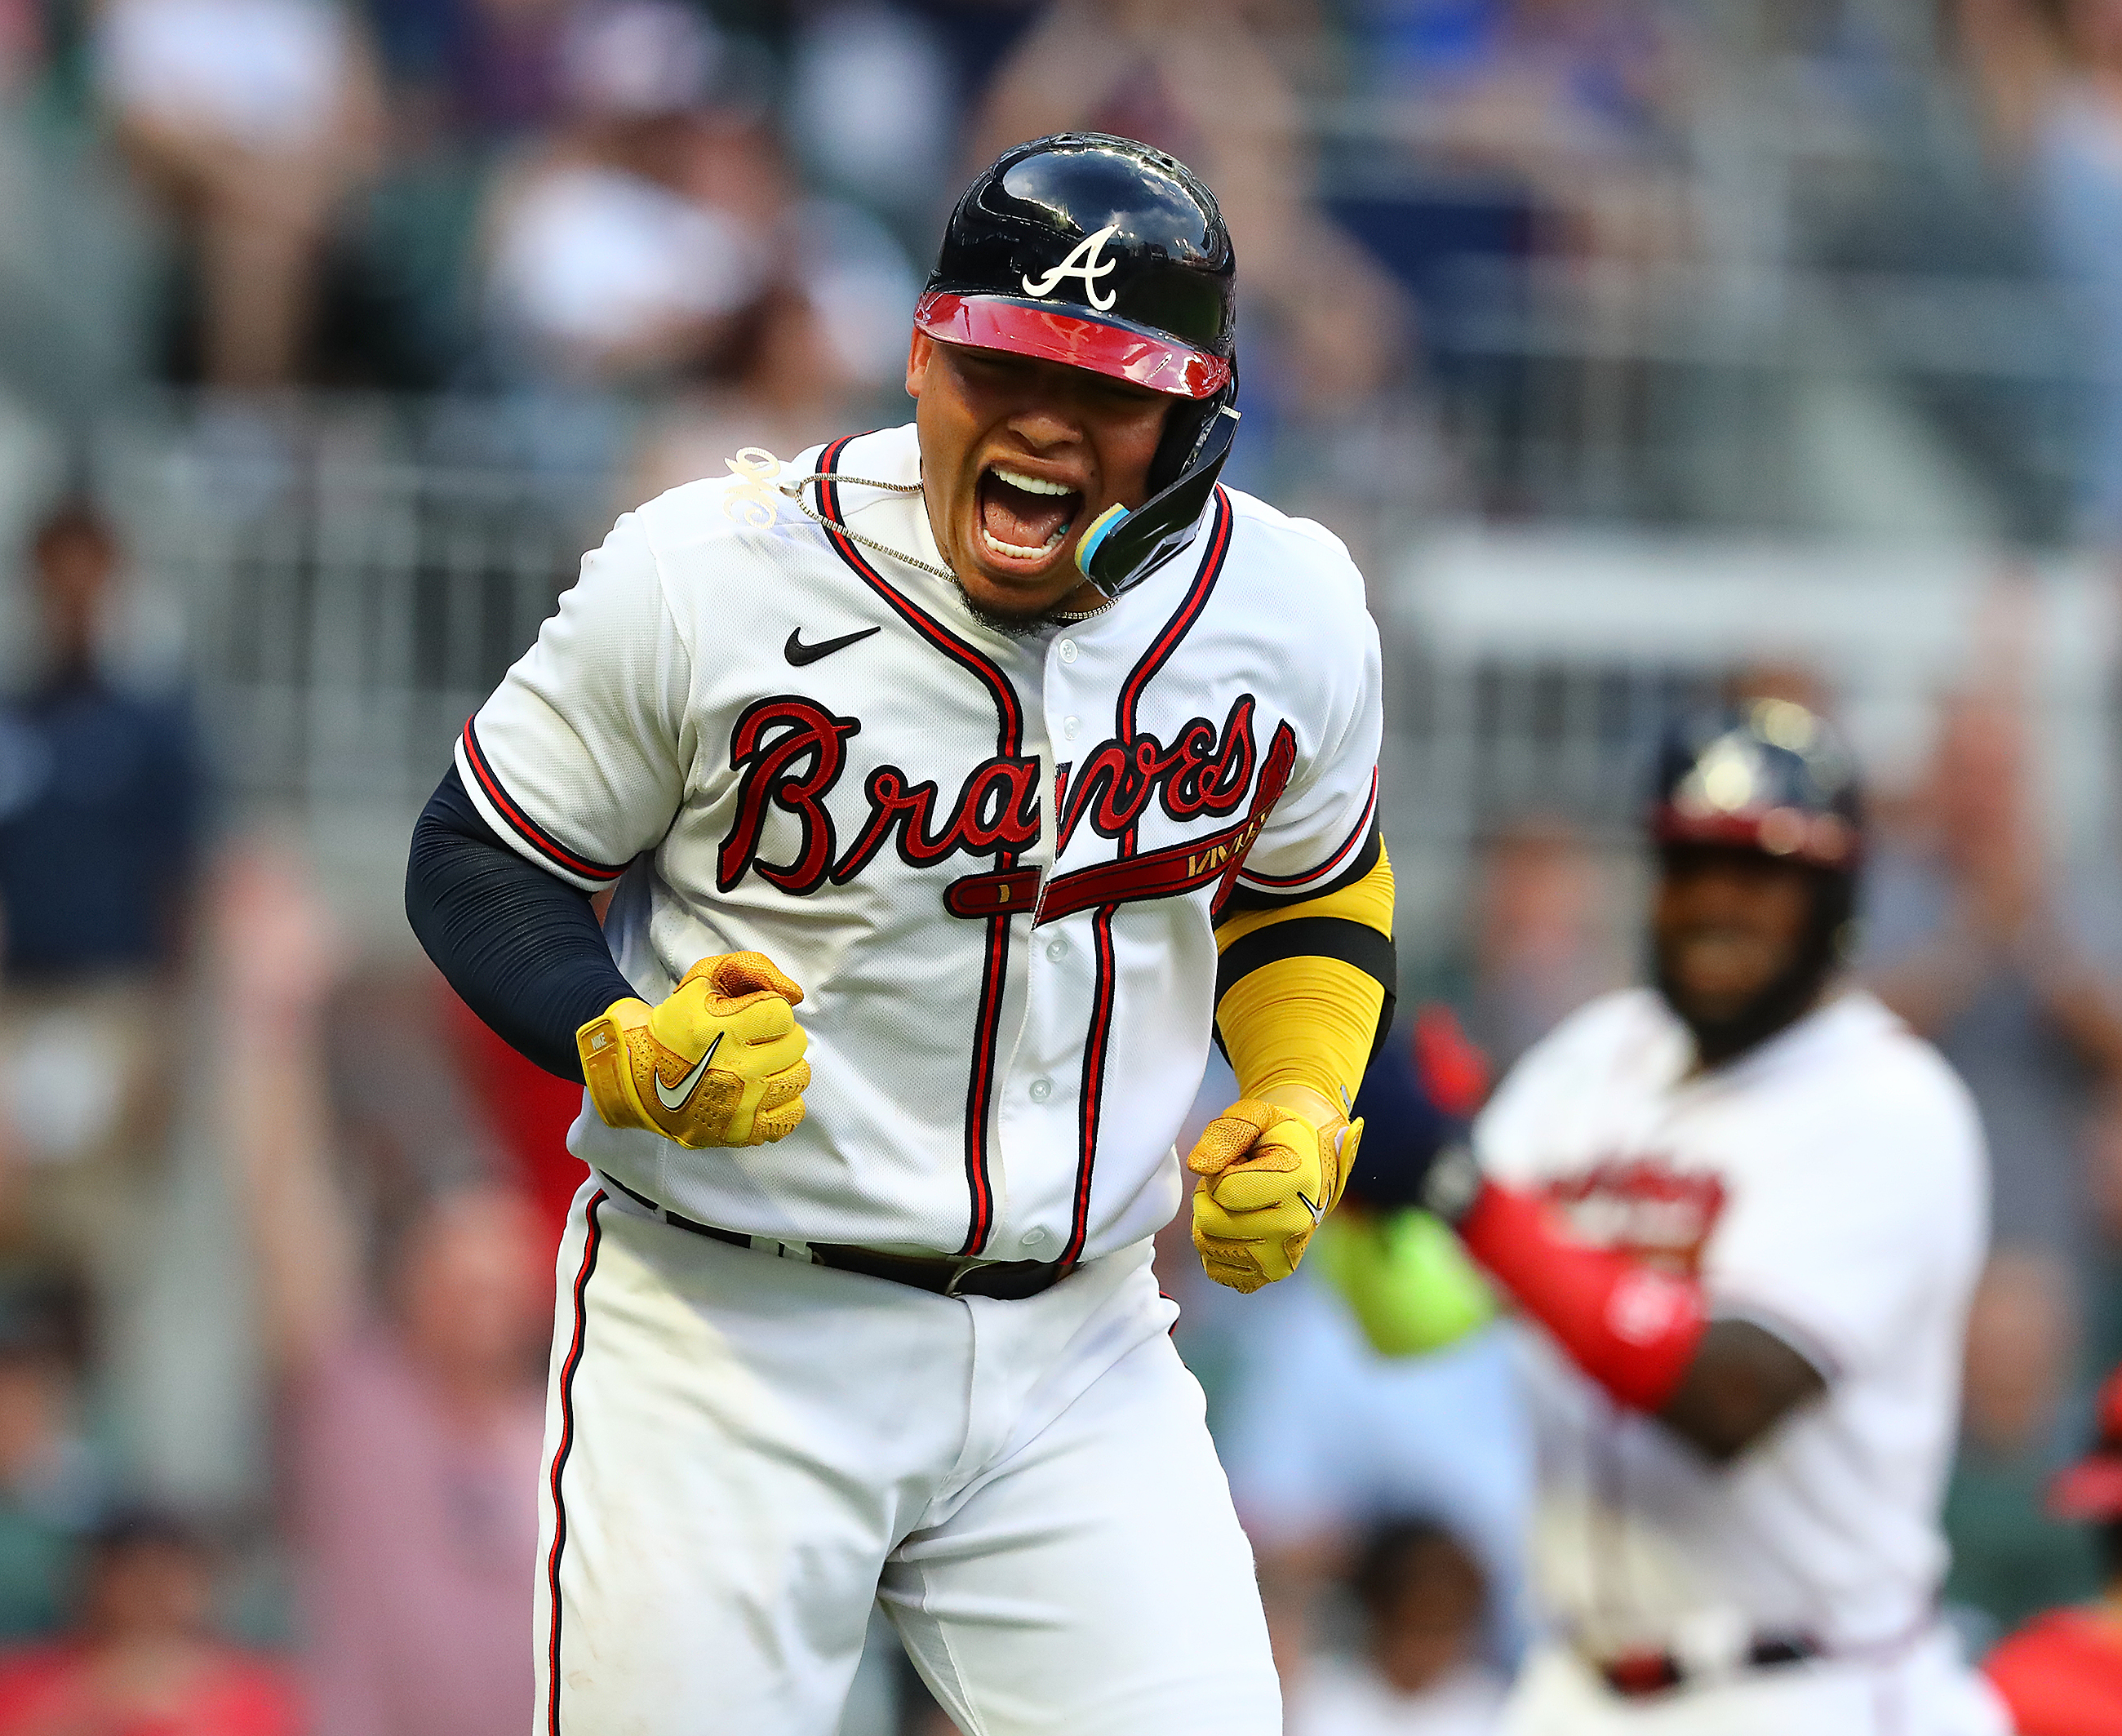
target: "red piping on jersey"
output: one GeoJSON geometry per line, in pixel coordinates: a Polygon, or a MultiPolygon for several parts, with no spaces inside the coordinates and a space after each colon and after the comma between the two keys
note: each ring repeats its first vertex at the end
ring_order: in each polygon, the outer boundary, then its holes
{"type": "MultiPolygon", "coordinates": [[[[1111,927],[1116,905],[1108,902],[1097,907],[1091,925],[1096,971],[1092,1010],[1086,1040],[1079,1097],[1079,1153],[1069,1238],[1060,1258],[1065,1265],[1078,1258],[1086,1240],[1099,1121],[1116,987],[1111,927]]],[[[1199,569],[1180,605],[1123,685],[1115,709],[1115,739],[1124,743],[1134,739],[1138,702],[1149,681],[1160,671],[1201,614],[1222,569],[1231,540],[1234,514],[1227,494],[1219,484],[1214,491],[1215,522],[1199,569]]],[[[1138,843],[1138,827],[1131,825],[1116,842],[1119,859],[1132,858],[1138,843]]]]}
{"type": "Polygon", "coordinates": [[[560,1720],[562,1612],[560,1570],[567,1533],[567,1517],[562,1494],[562,1474],[571,1452],[573,1435],[573,1385],[583,1352],[586,1334],[586,1288],[596,1265],[601,1236],[599,1208],[607,1196],[601,1190],[593,1194],[586,1209],[584,1252],[573,1289],[573,1333],[571,1345],[562,1369],[559,1388],[561,1429],[550,1471],[549,1485],[554,1514],[554,1531],[546,1566],[549,1610],[547,1667],[547,1736],[560,1736],[560,1720]]]}
{"type": "MultiPolygon", "coordinates": [[[[1137,665],[1122,690],[1116,709],[1115,739],[1123,743],[1133,742],[1137,724],[1137,709],[1143,690],[1168,660],[1198,617],[1222,570],[1229,543],[1234,517],[1227,493],[1218,485],[1215,490],[1216,520],[1208,550],[1187,596],[1159,638],[1137,665]]],[[[1131,825],[1120,841],[1119,854],[1132,855],[1137,848],[1138,827],[1131,825]]]]}
{"type": "Polygon", "coordinates": [[[1087,1235],[1087,1220],[1112,1013],[1116,989],[1111,926],[1115,908],[1109,905],[1098,907],[1091,923],[1095,965],[1093,1004],[1086,1040],[1079,1094],[1079,1154],[1074,1188],[1070,1236],[1060,1257],[1065,1265],[1078,1258],[1087,1235]]]}
{"type": "MultiPolygon", "coordinates": [[[[1008,911],[990,916],[966,1097],[965,1159],[970,1205],[967,1236],[956,1252],[962,1256],[980,1252],[992,1231],[994,1210],[989,1153],[994,1075],[1008,957],[1008,911]]],[[[989,691],[998,713],[998,755],[1006,758],[1021,757],[1023,730],[1021,704],[1006,673],[974,645],[956,635],[901,594],[871,564],[855,543],[837,527],[842,515],[837,483],[830,480],[850,436],[826,446],[817,463],[823,527],[834,550],[900,617],[933,648],[975,675],[989,691]]],[[[1014,867],[1017,852],[1004,847],[994,855],[998,872],[1014,867]]]]}
{"type": "Polygon", "coordinates": [[[1263,887],[1297,887],[1322,877],[1348,856],[1367,835],[1377,801],[1379,774],[1374,765],[1369,798],[1356,826],[1336,850],[1323,863],[1297,876],[1279,877],[1246,873],[1241,877],[1250,883],[1263,887]]]}
{"type": "Polygon", "coordinates": [[[479,785],[512,830],[526,843],[555,865],[586,878],[607,882],[617,879],[624,872],[624,867],[594,863],[567,850],[527,816],[508,795],[488,763],[477,739],[473,719],[467,718],[461,736],[467,760],[479,785]]]}
{"type": "MultiPolygon", "coordinates": [[[[998,753],[1012,758],[1021,753],[1022,714],[1020,701],[1011,682],[999,667],[972,644],[957,636],[903,595],[878,573],[859,547],[834,522],[823,526],[837,553],[910,625],[938,650],[973,672],[989,689],[997,707],[1001,728],[998,753]]],[[[844,437],[825,448],[818,464],[821,508],[833,522],[841,517],[837,481],[832,479],[843,449],[856,437],[844,437]]]]}

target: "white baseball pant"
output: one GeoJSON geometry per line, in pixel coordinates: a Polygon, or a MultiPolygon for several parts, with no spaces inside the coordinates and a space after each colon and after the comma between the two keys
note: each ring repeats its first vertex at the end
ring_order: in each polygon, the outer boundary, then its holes
{"type": "Polygon", "coordinates": [[[539,1736],[833,1736],[875,1603],[881,1603],[924,1679],[967,1736],[1277,1736],[1279,1695],[1250,1557],[1204,1423],[1203,1395],[1169,1342],[1175,1307],[1157,1292],[1147,1243],[1086,1266],[1043,1295],[1018,1301],[953,1298],[721,1243],[663,1224],[591,1181],[577,1197],[561,1252],[538,1601],[539,1736]]]}
{"type": "Polygon", "coordinates": [[[1498,1736],[2009,1736],[2009,1720],[1987,1685],[1964,1667],[1951,1635],[1937,1629],[1886,1659],[1828,1658],[1743,1673],[1651,1696],[1629,1700],[1614,1694],[1575,1651],[1559,1645],[1540,1647],[1526,1662],[1507,1705],[1498,1736]]]}

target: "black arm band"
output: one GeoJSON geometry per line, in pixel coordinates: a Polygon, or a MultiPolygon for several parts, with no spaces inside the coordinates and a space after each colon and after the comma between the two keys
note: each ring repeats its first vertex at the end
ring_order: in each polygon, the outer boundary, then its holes
{"type": "Polygon", "coordinates": [[[512,1047],[550,1074],[578,1082],[582,1079],[574,1032],[615,1001],[637,992],[618,970],[587,896],[511,850],[479,814],[452,765],[413,830],[405,891],[407,918],[425,951],[467,1006],[512,1047]]]}
{"type": "Polygon", "coordinates": [[[1292,957],[1323,957],[1336,959],[1377,980],[1383,990],[1383,1001],[1370,1055],[1374,1060],[1392,1022],[1396,996],[1397,962],[1395,940],[1367,924],[1343,917],[1297,918],[1255,930],[1224,948],[1219,956],[1215,993],[1217,1003],[1243,977],[1269,964],[1292,957]]]}

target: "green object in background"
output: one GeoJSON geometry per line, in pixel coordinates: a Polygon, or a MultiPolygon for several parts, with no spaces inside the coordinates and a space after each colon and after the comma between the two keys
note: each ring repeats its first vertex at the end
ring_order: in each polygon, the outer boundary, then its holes
{"type": "Polygon", "coordinates": [[[1450,1228],[1430,1213],[1408,1209],[1378,1216],[1347,1208],[1322,1224],[1309,1256],[1347,1302],[1373,1347],[1384,1356],[1428,1354],[1446,1348],[1487,1324],[1498,1313],[1494,1294],[1450,1228]]]}

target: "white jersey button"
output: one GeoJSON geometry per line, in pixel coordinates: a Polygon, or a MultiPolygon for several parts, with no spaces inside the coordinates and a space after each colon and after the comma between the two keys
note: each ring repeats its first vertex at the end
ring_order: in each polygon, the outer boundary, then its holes
{"type": "Polygon", "coordinates": [[[1073,664],[1077,661],[1078,654],[1077,647],[1073,639],[1064,638],[1059,641],[1058,648],[1059,657],[1065,664],[1073,664]]]}
{"type": "Polygon", "coordinates": [[[1080,726],[1080,720],[1073,715],[1064,718],[1063,724],[1063,734],[1065,739],[1073,741],[1077,735],[1080,726]]]}
{"type": "Polygon", "coordinates": [[[1052,1081],[1045,1077],[1033,1080],[1029,1088],[1029,1095],[1035,1102],[1045,1102],[1050,1097],[1053,1089],[1052,1081]]]}
{"type": "Polygon", "coordinates": [[[1049,962],[1059,962],[1067,956],[1068,949],[1068,943],[1064,938],[1056,938],[1048,943],[1045,954],[1049,962]]]}
{"type": "Polygon", "coordinates": [[[1045,1247],[1049,1239],[1047,1231],[1039,1227],[1033,1227],[1026,1231],[1021,1240],[1021,1247],[1026,1253],[1035,1255],[1045,1247]]]}

